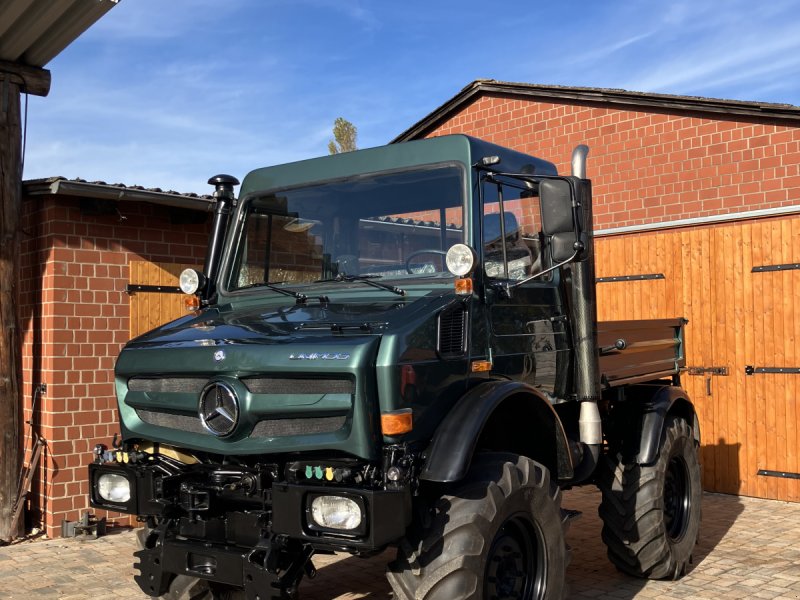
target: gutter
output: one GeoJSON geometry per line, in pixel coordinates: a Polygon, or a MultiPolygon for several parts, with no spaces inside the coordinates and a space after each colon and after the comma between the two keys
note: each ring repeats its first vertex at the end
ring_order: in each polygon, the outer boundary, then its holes
{"type": "Polygon", "coordinates": [[[28,196],[57,195],[114,201],[148,202],[154,204],[207,212],[212,212],[214,208],[214,201],[211,197],[190,195],[129,187],[56,178],[23,181],[23,195],[28,196]]]}

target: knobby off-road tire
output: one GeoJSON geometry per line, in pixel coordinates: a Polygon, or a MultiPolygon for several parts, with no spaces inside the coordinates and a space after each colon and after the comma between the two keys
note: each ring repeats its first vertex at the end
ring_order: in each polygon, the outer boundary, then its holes
{"type": "Polygon", "coordinates": [[[607,547],[609,560],[620,570],[631,575],[653,579],[677,579],[685,573],[698,537],[701,513],[701,476],[697,445],[690,426],[684,418],[672,416],[667,418],[657,461],[652,466],[639,466],[634,463],[626,463],[618,456],[605,456],[598,472],[598,484],[603,495],[598,512],[603,521],[602,538],[607,547]]]}
{"type": "MultiPolygon", "coordinates": [[[[245,600],[244,591],[227,588],[217,588],[203,579],[182,575],[177,575],[170,584],[168,592],[160,597],[165,600],[245,600]]],[[[138,548],[143,549],[147,538],[151,530],[146,526],[136,530],[138,548]]]]}
{"type": "Polygon", "coordinates": [[[408,600],[480,600],[487,599],[550,600],[563,598],[566,593],[565,572],[568,559],[564,536],[568,520],[560,509],[561,491],[551,482],[549,471],[541,465],[527,458],[513,454],[479,454],[465,480],[433,502],[426,518],[418,517],[398,549],[397,559],[388,566],[387,576],[397,598],[408,600]]]}

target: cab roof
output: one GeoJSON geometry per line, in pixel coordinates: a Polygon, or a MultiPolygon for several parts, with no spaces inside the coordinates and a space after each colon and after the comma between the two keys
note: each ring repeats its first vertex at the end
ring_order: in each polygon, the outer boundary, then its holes
{"type": "Polygon", "coordinates": [[[254,170],[246,176],[241,186],[240,197],[266,190],[285,188],[377,172],[403,169],[435,163],[457,162],[468,168],[486,156],[496,156],[501,159],[495,168],[507,172],[534,172],[538,174],[555,175],[558,171],[553,163],[466,135],[451,135],[394,144],[289,163],[254,170]]]}

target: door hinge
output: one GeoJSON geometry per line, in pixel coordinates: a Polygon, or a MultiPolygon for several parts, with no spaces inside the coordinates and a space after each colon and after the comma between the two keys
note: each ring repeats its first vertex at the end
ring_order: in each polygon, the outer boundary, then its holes
{"type": "Polygon", "coordinates": [[[756,374],[800,374],[800,368],[792,367],[755,367],[748,364],[745,368],[745,374],[749,376],[756,374]]]}

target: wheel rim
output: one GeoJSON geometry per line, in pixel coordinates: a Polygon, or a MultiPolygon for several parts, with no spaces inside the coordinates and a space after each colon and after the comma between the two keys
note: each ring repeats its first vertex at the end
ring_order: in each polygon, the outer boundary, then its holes
{"type": "Polygon", "coordinates": [[[670,460],[666,471],[664,491],[664,508],[665,526],[668,537],[673,542],[677,542],[682,539],[687,529],[692,506],[690,490],[691,489],[688,468],[685,461],[682,457],[676,456],[670,460]]]}
{"type": "Polygon", "coordinates": [[[506,599],[531,600],[543,598],[546,586],[546,566],[543,536],[537,527],[524,515],[509,518],[496,533],[487,558],[483,597],[487,600],[502,600],[506,599]]]}

